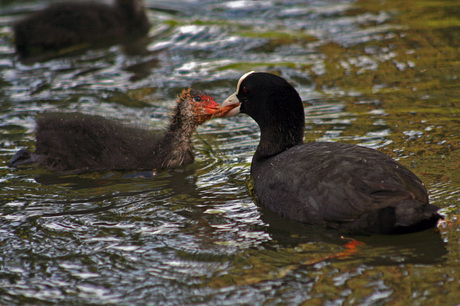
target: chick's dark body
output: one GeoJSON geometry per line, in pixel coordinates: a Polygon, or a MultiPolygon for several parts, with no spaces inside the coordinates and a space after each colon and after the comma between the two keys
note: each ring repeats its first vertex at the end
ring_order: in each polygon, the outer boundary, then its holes
{"type": "Polygon", "coordinates": [[[19,151],[10,162],[11,167],[34,163],[54,171],[79,173],[88,171],[127,170],[149,170],[175,167],[193,162],[194,158],[192,136],[198,126],[212,117],[212,113],[217,106],[216,102],[209,96],[198,90],[191,89],[183,91],[173,111],[168,128],[162,132],[157,132],[146,128],[125,124],[115,119],[106,118],[102,116],[77,113],[43,113],[36,118],[36,152],[31,152],[26,149],[19,151]]]}

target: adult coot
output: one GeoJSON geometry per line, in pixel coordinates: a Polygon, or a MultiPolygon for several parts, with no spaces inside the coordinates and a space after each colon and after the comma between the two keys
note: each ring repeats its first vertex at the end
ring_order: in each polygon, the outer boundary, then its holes
{"type": "Polygon", "coordinates": [[[239,112],[248,114],[258,123],[261,133],[260,142],[252,159],[251,172],[255,195],[261,205],[287,218],[312,224],[321,224],[355,233],[372,233],[391,234],[404,233],[422,230],[435,226],[440,217],[437,213],[438,207],[428,203],[427,191],[422,182],[410,171],[389,157],[373,149],[349,144],[329,142],[319,142],[303,143],[305,118],[302,102],[296,90],[283,78],[267,73],[249,72],[241,77],[238,83],[236,92],[226,99],[223,106],[240,105],[226,115],[230,116],[239,112]]]}
{"type": "Polygon", "coordinates": [[[72,3],[72,2],[53,4],[43,10],[33,14],[20,21],[14,25],[16,52],[23,58],[27,58],[50,52],[55,52],[68,47],[96,43],[107,42],[111,40],[145,35],[149,30],[150,26],[142,4],[140,0],[116,0],[113,6],[95,3],[72,3]]]}
{"type": "Polygon", "coordinates": [[[149,170],[174,167],[193,162],[194,158],[191,136],[198,126],[220,111],[216,102],[209,95],[194,89],[183,90],[179,98],[166,133],[159,134],[149,130],[123,124],[113,119],[108,119],[101,116],[76,113],[45,113],[37,117],[36,136],[36,151],[32,153],[25,149],[18,151],[10,162],[11,166],[33,163],[56,171],[76,173],[94,170],[149,170]]]}

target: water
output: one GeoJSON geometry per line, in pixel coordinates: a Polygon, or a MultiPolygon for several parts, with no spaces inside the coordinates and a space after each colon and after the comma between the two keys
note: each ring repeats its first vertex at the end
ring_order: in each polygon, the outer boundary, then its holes
{"type": "Polygon", "coordinates": [[[305,140],[341,141],[372,147],[396,158],[419,176],[429,189],[431,202],[441,207],[449,219],[458,215],[460,193],[459,162],[459,35],[458,4],[454,1],[433,2],[415,1],[335,1],[222,1],[146,2],[152,26],[148,39],[130,47],[119,45],[80,52],[38,63],[21,63],[14,55],[12,24],[19,18],[46,5],[45,1],[2,1],[0,7],[0,304],[168,304],[172,305],[195,304],[321,304],[325,305],[376,304],[455,305],[460,299],[460,229],[457,222],[437,230],[394,237],[376,236],[341,237],[339,232],[288,221],[257,207],[247,185],[250,162],[260,135],[254,121],[244,116],[208,121],[194,136],[196,163],[175,169],[157,171],[149,178],[129,178],[129,173],[117,172],[62,176],[37,168],[10,169],[6,163],[20,147],[34,147],[34,116],[47,109],[96,113],[159,129],[164,127],[178,93],[187,86],[206,90],[220,102],[235,90],[237,79],[248,70],[268,71],[284,76],[298,89],[307,111],[305,140]],[[350,251],[344,246],[352,237],[365,243],[350,251]]]}

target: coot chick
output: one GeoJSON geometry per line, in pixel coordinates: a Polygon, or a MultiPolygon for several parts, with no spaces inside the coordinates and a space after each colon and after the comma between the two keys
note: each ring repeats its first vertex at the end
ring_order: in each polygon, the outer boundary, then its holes
{"type": "Polygon", "coordinates": [[[247,114],[258,123],[261,133],[260,142],[252,159],[251,172],[255,194],[260,205],[290,219],[313,224],[320,224],[356,233],[398,234],[423,230],[435,226],[440,216],[437,212],[439,208],[428,203],[428,196],[425,186],[413,173],[389,157],[373,149],[344,143],[322,142],[303,143],[305,119],[304,110],[299,94],[287,81],[280,77],[266,73],[249,72],[241,77],[238,83],[236,92],[226,99],[222,106],[240,105],[226,115],[234,115],[239,112],[247,114]]]}
{"type": "Polygon", "coordinates": [[[55,171],[67,173],[77,173],[95,170],[103,171],[114,170],[148,170],[175,167],[193,162],[194,158],[191,136],[198,126],[211,118],[218,109],[218,105],[212,97],[198,90],[190,89],[183,91],[179,98],[168,127],[165,133],[156,133],[150,130],[140,128],[127,125],[113,119],[108,119],[101,116],[76,113],[44,113],[36,118],[36,149],[34,153],[24,149],[19,151],[10,161],[10,166],[16,166],[33,163],[55,171]]]}
{"type": "Polygon", "coordinates": [[[70,2],[53,4],[46,8],[25,18],[14,25],[16,52],[23,58],[27,58],[57,51],[74,46],[80,48],[85,47],[89,44],[93,44],[112,41],[117,39],[130,38],[147,34],[150,26],[142,4],[140,0],[116,0],[113,6],[95,3],[74,3],[70,2]]]}

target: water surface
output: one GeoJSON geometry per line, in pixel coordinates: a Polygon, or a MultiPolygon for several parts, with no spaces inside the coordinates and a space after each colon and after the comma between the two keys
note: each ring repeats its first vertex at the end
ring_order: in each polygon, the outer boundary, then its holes
{"type": "Polygon", "coordinates": [[[234,92],[238,78],[248,70],[267,71],[283,76],[298,89],[307,112],[305,140],[340,141],[372,147],[393,157],[416,173],[426,183],[432,203],[439,206],[449,219],[458,216],[460,193],[459,161],[460,33],[459,4],[455,1],[430,2],[422,1],[191,1],[161,2],[145,1],[152,26],[148,38],[137,43],[85,50],[40,62],[23,63],[14,54],[12,26],[19,18],[44,7],[49,1],[2,1],[0,10],[0,304],[173,304],[322,304],[327,305],[374,304],[455,305],[460,299],[460,230],[458,223],[436,230],[400,236],[343,236],[337,231],[291,222],[258,207],[250,194],[247,182],[251,158],[259,140],[258,126],[247,116],[210,120],[195,133],[196,163],[179,168],[154,172],[151,178],[132,178],[125,172],[91,173],[75,176],[64,176],[34,167],[12,169],[6,164],[19,148],[34,146],[34,116],[48,109],[102,114],[154,129],[163,129],[179,92],[184,88],[191,87],[208,91],[218,102],[234,92]],[[343,246],[353,238],[365,243],[350,251],[343,246]]]}

